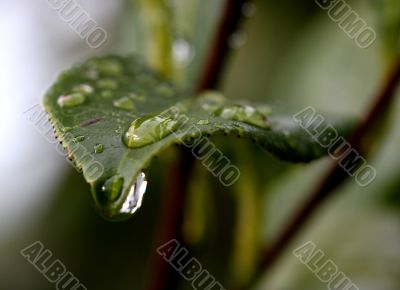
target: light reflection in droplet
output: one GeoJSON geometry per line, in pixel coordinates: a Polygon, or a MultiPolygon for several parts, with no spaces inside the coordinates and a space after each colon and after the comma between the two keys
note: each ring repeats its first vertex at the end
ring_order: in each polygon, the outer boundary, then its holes
{"type": "Polygon", "coordinates": [[[145,179],[145,174],[146,173],[142,172],[138,175],[136,182],[131,187],[127,197],[122,206],[120,210],[121,213],[126,213],[131,214],[135,213],[137,209],[141,207],[143,197],[147,187],[147,182],[145,179]]]}

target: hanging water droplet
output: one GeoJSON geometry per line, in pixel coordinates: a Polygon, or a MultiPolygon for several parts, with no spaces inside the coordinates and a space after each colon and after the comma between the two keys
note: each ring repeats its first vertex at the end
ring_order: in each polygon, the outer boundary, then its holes
{"type": "Polygon", "coordinates": [[[130,110],[134,109],[134,102],[129,98],[125,96],[117,100],[114,100],[113,103],[114,106],[121,109],[130,110]]]}
{"type": "Polygon", "coordinates": [[[104,148],[105,147],[101,144],[95,144],[94,147],[94,152],[97,154],[99,154],[103,152],[104,148]]]}
{"type": "Polygon", "coordinates": [[[250,1],[245,3],[244,3],[242,7],[242,12],[245,17],[251,17],[255,15],[257,11],[257,8],[255,4],[250,1]]]}
{"type": "Polygon", "coordinates": [[[106,181],[101,188],[102,193],[100,197],[101,198],[100,202],[104,204],[104,203],[111,202],[117,200],[121,193],[123,187],[123,183],[124,179],[122,176],[114,176],[106,180],[106,181]]]}
{"type": "Polygon", "coordinates": [[[238,32],[234,32],[228,39],[228,44],[231,48],[236,49],[242,47],[247,41],[247,33],[243,31],[236,31],[238,32]]]}
{"type": "Polygon", "coordinates": [[[79,93],[72,93],[74,94],[58,96],[57,103],[60,107],[71,107],[79,105],[85,102],[85,97],[83,94],[79,93]]]}
{"type": "Polygon", "coordinates": [[[138,118],[133,121],[128,129],[123,136],[123,141],[126,146],[130,148],[136,148],[144,146],[155,142],[160,140],[170,134],[174,131],[179,127],[179,122],[171,113],[167,112],[159,115],[150,115],[138,118]]]}
{"type": "Polygon", "coordinates": [[[186,39],[182,38],[179,38],[174,41],[172,51],[173,56],[174,60],[178,66],[183,67],[187,66],[193,59],[194,57],[194,50],[191,45],[186,39]]]}
{"type": "Polygon", "coordinates": [[[88,95],[93,93],[94,92],[94,88],[91,86],[87,84],[81,84],[79,85],[78,85],[73,88],[73,92],[80,93],[88,95]]]}
{"type": "Polygon", "coordinates": [[[86,136],[80,135],[78,137],[77,135],[74,139],[74,141],[79,142],[80,142],[84,141],[85,137],[86,136]]]}
{"type": "Polygon", "coordinates": [[[239,121],[243,122],[260,127],[265,128],[269,128],[267,121],[266,116],[262,114],[253,107],[250,106],[234,105],[233,106],[222,108],[216,111],[215,114],[217,116],[226,119],[239,121]]]}
{"type": "Polygon", "coordinates": [[[147,187],[147,181],[145,180],[145,176],[144,172],[141,172],[138,176],[135,182],[130,189],[127,197],[122,205],[121,210],[120,208],[120,213],[125,213],[132,214],[134,213],[140,208],[142,204],[142,200],[147,187]]]}

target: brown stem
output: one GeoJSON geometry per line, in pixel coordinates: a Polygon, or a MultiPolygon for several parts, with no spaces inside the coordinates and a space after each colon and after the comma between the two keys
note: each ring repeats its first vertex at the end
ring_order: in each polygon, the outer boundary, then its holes
{"type": "MultiPolygon", "coordinates": [[[[331,169],[330,169],[311,195],[292,217],[287,225],[277,239],[270,247],[266,247],[263,251],[253,279],[247,289],[251,287],[263,273],[273,265],[284,251],[287,246],[293,239],[298,232],[303,228],[317,208],[340,186],[349,175],[340,167],[338,163],[334,163],[331,169]]],[[[400,57],[389,77],[377,95],[373,105],[363,121],[359,124],[350,140],[350,144],[357,150],[366,149],[362,143],[366,138],[371,128],[378,124],[392,101],[394,97],[397,84],[400,80],[400,57]]],[[[360,151],[366,153],[367,150],[360,151]]]]}
{"type": "Polygon", "coordinates": [[[156,290],[165,289],[175,289],[177,276],[172,267],[155,251],[158,247],[172,239],[177,239],[181,242],[180,229],[182,223],[185,198],[185,194],[187,189],[191,171],[193,166],[194,159],[188,150],[182,150],[180,157],[175,167],[171,168],[168,174],[165,183],[167,187],[161,200],[161,204],[159,220],[151,250],[154,251],[150,254],[151,259],[149,267],[146,289],[152,289],[156,290]]]}
{"type": "MultiPolygon", "coordinates": [[[[188,150],[182,150],[180,154],[180,159],[176,168],[170,172],[166,188],[162,202],[159,221],[152,249],[153,251],[150,255],[149,271],[148,273],[146,289],[156,290],[165,289],[175,289],[177,282],[177,273],[173,272],[173,268],[156,253],[155,249],[166,242],[174,238],[181,241],[180,236],[186,193],[191,170],[195,160],[188,150]]],[[[195,88],[196,92],[216,88],[219,84],[228,53],[229,49],[228,44],[228,38],[237,28],[241,15],[243,0],[228,0],[225,8],[218,28],[206,59],[205,66],[200,76],[198,83],[195,88]]]]}
{"type": "Polygon", "coordinates": [[[228,39],[237,29],[239,25],[242,14],[242,8],[244,3],[250,1],[238,0],[226,0],[226,5],[218,28],[206,59],[205,66],[200,76],[196,89],[197,92],[208,89],[215,89],[219,84],[222,76],[222,72],[227,61],[229,51],[228,39]]]}

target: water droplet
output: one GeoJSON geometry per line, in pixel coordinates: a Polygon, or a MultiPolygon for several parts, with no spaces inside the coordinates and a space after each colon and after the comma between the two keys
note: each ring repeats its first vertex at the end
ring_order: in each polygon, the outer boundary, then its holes
{"type": "Polygon", "coordinates": [[[73,88],[73,92],[77,93],[81,93],[87,95],[92,94],[94,92],[94,88],[91,86],[87,84],[82,84],[78,85],[73,88]]]}
{"type": "Polygon", "coordinates": [[[244,3],[242,7],[242,12],[245,17],[251,17],[255,15],[257,11],[257,8],[255,4],[249,1],[249,2],[244,3]]]}
{"type": "Polygon", "coordinates": [[[142,95],[140,95],[135,93],[131,93],[127,95],[132,99],[132,100],[140,102],[144,102],[145,101],[145,97],[142,95]]]}
{"type": "Polygon", "coordinates": [[[219,129],[224,130],[226,130],[226,127],[222,125],[218,124],[215,124],[214,126],[219,129]]]}
{"type": "Polygon", "coordinates": [[[174,41],[172,51],[173,57],[177,65],[181,67],[185,67],[186,66],[193,60],[194,56],[194,50],[190,44],[186,39],[182,38],[179,38],[174,41]]]}
{"type": "Polygon", "coordinates": [[[209,121],[205,119],[204,120],[200,120],[196,123],[199,125],[205,125],[209,124],[209,121]]]}
{"type": "Polygon", "coordinates": [[[231,48],[236,49],[242,47],[247,41],[247,33],[243,31],[236,31],[238,32],[234,32],[228,39],[228,44],[231,48]]]}
{"type": "Polygon", "coordinates": [[[97,86],[102,89],[114,90],[118,88],[118,84],[115,80],[105,78],[107,79],[102,79],[97,82],[97,86]]]}
{"type": "Polygon", "coordinates": [[[83,94],[79,93],[72,93],[74,94],[58,96],[57,103],[60,107],[71,107],[79,105],[85,102],[85,97],[83,94]]]}
{"type": "Polygon", "coordinates": [[[114,100],[113,103],[114,106],[121,109],[130,110],[134,109],[134,102],[129,98],[125,96],[117,100],[114,100]]]}
{"type": "Polygon", "coordinates": [[[179,122],[171,113],[167,112],[159,115],[150,115],[138,118],[133,121],[128,129],[123,136],[123,141],[126,146],[130,148],[136,148],[144,146],[155,142],[160,140],[170,134],[174,131],[179,127],[179,122]]]}
{"type": "Polygon", "coordinates": [[[86,136],[80,135],[78,137],[77,135],[74,139],[74,141],[79,142],[80,142],[84,141],[85,137],[86,136]]]}
{"type": "Polygon", "coordinates": [[[265,128],[269,128],[266,118],[266,116],[262,114],[253,107],[250,106],[234,105],[229,107],[219,109],[215,112],[216,116],[226,119],[234,120],[243,122],[260,127],[265,128]]]}
{"type": "Polygon", "coordinates": [[[110,59],[96,59],[91,62],[91,63],[97,71],[105,75],[110,75],[117,76],[122,74],[123,72],[123,67],[121,63],[116,60],[110,59]]]}
{"type": "Polygon", "coordinates": [[[113,176],[106,181],[101,188],[102,196],[101,194],[102,199],[100,202],[104,203],[109,202],[115,201],[120,196],[123,186],[123,182],[124,180],[122,176],[113,176]]]}
{"type": "Polygon", "coordinates": [[[72,129],[72,127],[64,127],[60,130],[64,133],[66,133],[71,131],[72,129]]]}
{"type": "Polygon", "coordinates": [[[115,133],[120,134],[122,134],[124,132],[122,127],[121,126],[117,126],[119,127],[115,130],[115,133]]]}
{"type": "Polygon", "coordinates": [[[224,95],[217,91],[213,91],[212,90],[201,93],[199,99],[201,99],[203,109],[209,112],[213,112],[219,108],[226,102],[224,95]]]}
{"type": "Polygon", "coordinates": [[[100,93],[102,97],[107,98],[111,98],[113,96],[113,92],[109,90],[104,90],[106,91],[103,91],[100,93]]]}
{"type": "Polygon", "coordinates": [[[145,179],[145,175],[142,171],[138,176],[135,182],[130,189],[127,197],[122,206],[120,210],[121,213],[125,213],[132,214],[136,212],[141,206],[142,204],[142,200],[147,187],[147,182],[145,179]]]}
{"type": "Polygon", "coordinates": [[[90,69],[86,71],[86,75],[89,79],[94,80],[96,80],[98,77],[98,72],[94,69],[90,69]]]}
{"type": "Polygon", "coordinates": [[[94,152],[97,154],[99,154],[103,152],[104,148],[105,147],[101,144],[95,144],[94,147],[94,152]]]}

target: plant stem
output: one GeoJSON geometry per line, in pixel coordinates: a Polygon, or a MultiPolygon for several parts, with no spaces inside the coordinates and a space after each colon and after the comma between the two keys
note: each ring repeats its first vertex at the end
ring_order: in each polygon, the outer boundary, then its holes
{"type": "MultiPolygon", "coordinates": [[[[271,246],[265,248],[262,252],[261,257],[254,276],[247,289],[254,285],[258,278],[274,264],[298,232],[304,227],[318,207],[329,197],[335,192],[334,190],[338,188],[349,175],[335,162],[322,180],[315,189],[311,195],[292,217],[287,225],[282,232],[271,246]]],[[[393,70],[379,92],[377,94],[374,103],[363,122],[361,122],[350,139],[350,143],[354,149],[363,154],[367,153],[367,146],[363,143],[366,139],[370,139],[366,136],[371,134],[370,128],[374,127],[381,122],[394,97],[397,85],[400,80],[400,59],[399,57],[393,70]]]]}
{"type": "Polygon", "coordinates": [[[223,75],[222,72],[227,61],[229,49],[228,40],[231,35],[237,30],[242,16],[242,7],[244,3],[250,1],[238,0],[226,0],[227,3],[220,21],[218,29],[215,35],[206,60],[205,66],[200,75],[196,88],[197,92],[208,89],[215,89],[219,84],[223,75]]]}
{"type": "MultiPolygon", "coordinates": [[[[177,273],[173,269],[161,256],[157,255],[155,249],[161,245],[172,239],[178,239],[182,244],[181,233],[180,235],[187,189],[191,172],[194,162],[194,158],[188,150],[182,150],[180,153],[180,159],[176,169],[170,171],[165,193],[162,201],[162,206],[158,228],[155,237],[152,249],[151,258],[147,281],[146,289],[154,290],[167,289],[176,289],[177,280],[177,273]]],[[[226,6],[224,11],[216,34],[213,41],[206,59],[206,63],[196,87],[196,92],[216,88],[219,84],[228,53],[229,47],[227,42],[228,38],[237,28],[241,15],[243,0],[227,0],[226,6]]]]}
{"type": "Polygon", "coordinates": [[[140,9],[140,14],[139,14],[142,30],[141,37],[146,40],[143,48],[145,52],[144,55],[145,55],[150,66],[162,74],[166,79],[173,79],[172,48],[172,31],[169,8],[164,0],[141,0],[137,2],[140,9]]]}
{"type": "Polygon", "coordinates": [[[146,289],[152,289],[156,290],[165,289],[175,289],[177,281],[177,274],[174,270],[156,251],[156,249],[167,242],[172,239],[177,239],[182,244],[180,230],[183,218],[183,210],[185,203],[185,197],[194,161],[189,150],[182,150],[179,155],[180,158],[175,167],[170,170],[165,181],[166,189],[161,200],[161,204],[159,220],[153,244],[151,248],[153,252],[150,254],[151,258],[150,265],[148,273],[146,289]]]}

